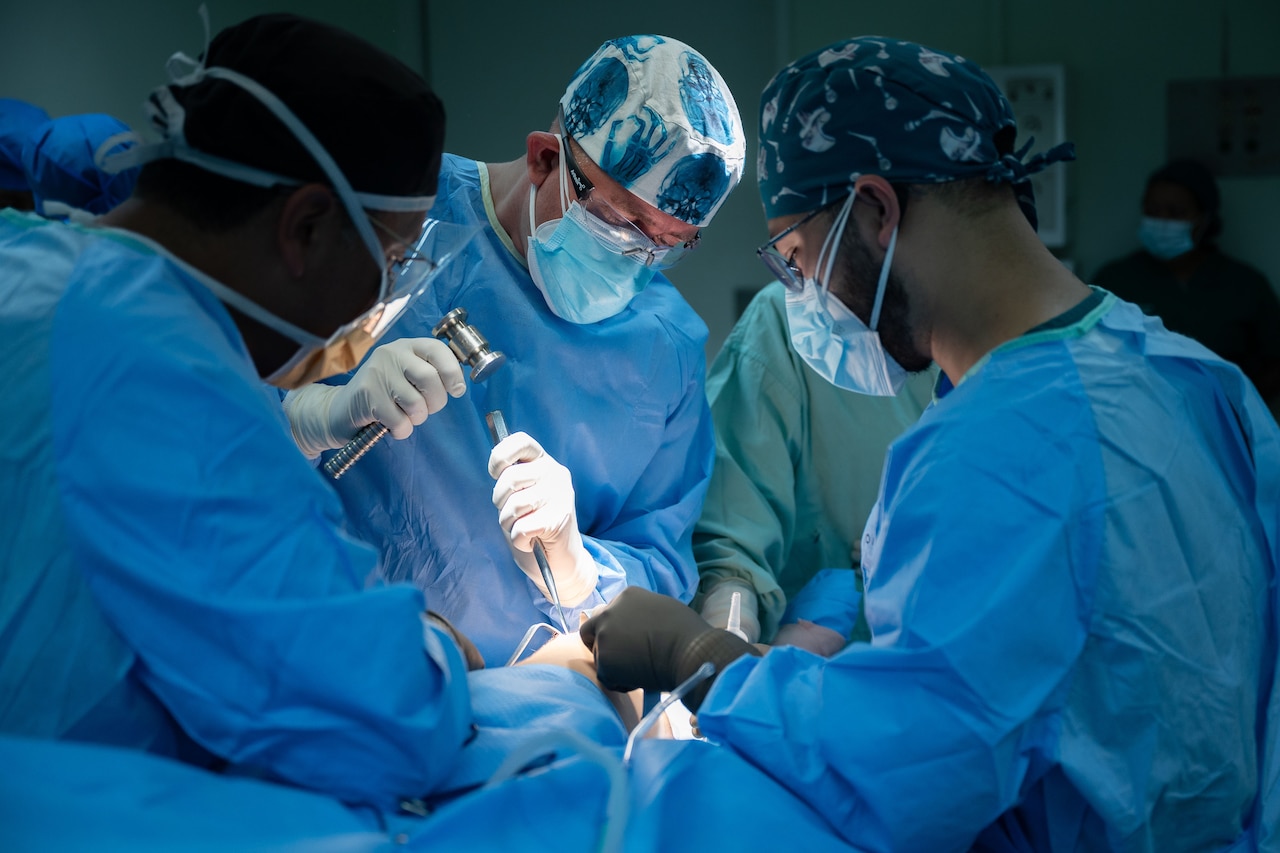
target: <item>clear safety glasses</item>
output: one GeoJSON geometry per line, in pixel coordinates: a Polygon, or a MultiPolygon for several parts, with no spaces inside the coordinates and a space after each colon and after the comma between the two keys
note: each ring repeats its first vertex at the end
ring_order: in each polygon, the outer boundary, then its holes
{"type": "MultiPolygon", "coordinates": [[[[700,232],[688,241],[672,245],[665,245],[655,242],[637,225],[610,204],[581,171],[572,153],[572,147],[568,137],[561,137],[561,146],[565,164],[580,205],[590,216],[590,229],[593,235],[620,254],[626,256],[647,267],[666,269],[675,265],[700,243],[700,232]]],[[[561,127],[565,126],[562,109],[561,114],[561,127]]]]}
{"type": "Polygon", "coordinates": [[[393,256],[387,267],[388,290],[375,305],[359,317],[335,331],[326,343],[330,344],[353,335],[367,336],[375,341],[385,332],[424,291],[437,272],[460,251],[479,229],[475,224],[465,226],[430,218],[426,219],[418,237],[412,241],[400,237],[376,219],[369,217],[375,227],[390,235],[407,248],[393,256]]]}
{"type": "Polygon", "coordinates": [[[794,263],[791,257],[784,256],[776,247],[778,242],[811,220],[826,208],[821,207],[813,210],[762,245],[757,250],[757,255],[772,275],[790,291],[799,293],[803,288],[804,274],[794,263]]]}

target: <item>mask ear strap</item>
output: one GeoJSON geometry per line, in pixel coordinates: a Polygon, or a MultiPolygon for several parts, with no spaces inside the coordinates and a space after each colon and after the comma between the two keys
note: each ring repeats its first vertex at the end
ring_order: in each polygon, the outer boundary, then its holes
{"type": "Polygon", "coordinates": [[[847,224],[851,209],[856,197],[856,193],[851,192],[830,228],[819,253],[816,264],[822,271],[821,287],[825,291],[829,291],[829,282],[835,259],[838,252],[839,241],[847,224]],[[825,267],[822,261],[826,258],[825,267]]]}
{"type": "Polygon", "coordinates": [[[170,56],[166,63],[166,69],[173,84],[185,86],[198,82],[203,72],[209,52],[211,27],[207,5],[202,3],[197,10],[203,26],[204,36],[204,47],[200,54],[198,60],[192,58],[180,51],[170,56]]]}
{"type": "Polygon", "coordinates": [[[567,174],[564,151],[569,144],[568,138],[563,135],[558,135],[558,138],[561,150],[558,159],[558,178],[562,216],[567,210],[569,206],[568,195],[568,185],[567,174]]]}
{"type": "Polygon", "coordinates": [[[145,143],[142,137],[133,131],[126,131],[112,135],[104,140],[95,150],[93,159],[96,168],[103,171],[104,162],[110,152],[118,146],[133,145],[140,145],[145,143]]]}
{"type": "Polygon", "coordinates": [[[878,325],[878,321],[885,293],[892,260],[896,247],[896,241],[898,234],[898,226],[895,224],[882,266],[879,278],[876,295],[870,320],[868,325],[870,330],[875,331],[878,325]]]}

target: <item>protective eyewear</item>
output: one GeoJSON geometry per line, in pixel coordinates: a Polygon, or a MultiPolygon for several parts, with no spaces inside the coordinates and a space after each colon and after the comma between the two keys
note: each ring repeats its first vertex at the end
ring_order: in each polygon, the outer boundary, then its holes
{"type": "Polygon", "coordinates": [[[389,259],[387,269],[388,290],[376,304],[358,318],[338,329],[328,340],[332,342],[355,333],[366,335],[376,341],[424,291],[442,267],[457,254],[479,230],[479,225],[460,225],[427,218],[417,238],[410,240],[400,237],[375,218],[369,217],[375,226],[391,236],[408,248],[389,259]]]}
{"type": "Polygon", "coordinates": [[[790,291],[799,293],[803,288],[804,274],[791,259],[778,251],[775,245],[785,237],[810,221],[826,208],[822,207],[813,210],[756,249],[757,255],[772,275],[790,291]]]}
{"type": "MultiPolygon", "coordinates": [[[[568,137],[562,137],[561,148],[566,168],[581,207],[591,215],[592,234],[620,254],[631,258],[644,266],[664,269],[672,267],[700,243],[700,232],[690,240],[674,245],[663,245],[656,242],[599,194],[594,192],[595,186],[581,171],[572,153],[572,147],[568,137]]],[[[565,120],[561,109],[561,127],[565,120]]]]}

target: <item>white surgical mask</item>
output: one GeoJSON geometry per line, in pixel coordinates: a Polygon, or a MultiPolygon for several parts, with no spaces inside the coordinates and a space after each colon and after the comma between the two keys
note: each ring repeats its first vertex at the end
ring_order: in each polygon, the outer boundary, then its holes
{"type": "Polygon", "coordinates": [[[567,191],[564,162],[562,158],[559,173],[562,218],[549,220],[538,227],[534,215],[536,187],[530,186],[529,215],[531,235],[528,239],[527,258],[530,275],[553,313],[565,320],[577,324],[592,324],[621,313],[652,279],[657,269],[624,254],[599,236],[589,213],[575,200],[566,207],[567,191]]]}
{"type": "Polygon", "coordinates": [[[1194,247],[1193,228],[1194,223],[1183,220],[1143,217],[1139,231],[1140,242],[1149,253],[1160,260],[1169,260],[1191,251],[1194,247]]]}
{"type": "Polygon", "coordinates": [[[829,291],[829,283],[840,238],[848,220],[856,195],[851,194],[825,239],[815,266],[821,270],[821,280],[806,278],[799,293],[788,291],[786,295],[786,313],[793,347],[806,363],[829,382],[844,389],[874,396],[894,396],[901,389],[907,373],[886,351],[876,330],[897,238],[897,227],[893,231],[880,274],[869,327],[829,291]]]}

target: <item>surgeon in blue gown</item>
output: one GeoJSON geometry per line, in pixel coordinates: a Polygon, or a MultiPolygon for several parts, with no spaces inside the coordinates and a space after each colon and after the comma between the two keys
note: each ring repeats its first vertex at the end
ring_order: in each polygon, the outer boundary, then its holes
{"type": "MultiPolygon", "coordinates": [[[[6,406],[0,434],[0,734],[124,748],[300,786],[351,802],[393,807],[404,796],[426,794],[447,779],[472,728],[462,638],[425,613],[422,594],[408,585],[365,588],[377,568],[376,552],[343,532],[341,503],[295,449],[274,387],[295,387],[354,364],[396,301],[428,282],[421,274],[448,257],[448,228],[425,220],[435,194],[445,121],[440,103],[417,74],[391,57],[345,32],[292,15],[255,17],[217,34],[201,62],[172,65],[181,76],[150,99],[159,142],[133,147],[107,168],[143,167],[135,195],[88,228],[10,211],[0,212],[0,389],[6,406]],[[390,110],[396,133],[379,133],[390,110]]],[[[459,366],[446,352],[439,362],[446,377],[459,366]]],[[[136,780],[117,775],[122,793],[136,780]]]]}
{"type": "MultiPolygon", "coordinates": [[[[676,39],[644,34],[606,42],[582,65],[560,99],[560,115],[550,132],[529,133],[521,159],[494,165],[446,155],[434,217],[483,229],[433,285],[362,369],[371,378],[381,357],[391,377],[401,376],[402,357],[448,312],[460,306],[507,364],[415,429],[407,423],[377,445],[335,484],[358,535],[382,549],[387,579],[412,582],[426,592],[428,602],[474,641],[490,666],[507,660],[530,623],[558,620],[531,552],[534,537],[542,541],[570,629],[576,627],[579,612],[607,601],[631,584],[689,601],[698,582],[690,542],[711,471],[715,443],[705,392],[705,325],[661,272],[689,252],[743,173],[744,131],[729,88],[704,56],[676,39]],[[500,409],[513,436],[493,451],[484,415],[500,409]]],[[[369,417],[358,396],[321,386],[290,393],[285,405],[300,446],[311,456],[344,444],[369,417]],[[343,399],[360,409],[351,417],[343,399]]],[[[379,417],[401,418],[394,395],[382,394],[379,417]]]]}
{"type": "Polygon", "coordinates": [[[1058,147],[1026,159],[1009,106],[988,76],[959,56],[891,39],[855,38],[798,59],[775,77],[761,96],[761,193],[772,237],[761,253],[792,290],[788,295],[791,342],[810,365],[841,387],[883,396],[934,359],[942,371],[934,404],[888,451],[879,496],[861,540],[871,638],[827,659],[790,647],[763,654],[671,600],[630,589],[582,627],[605,685],[665,690],[708,660],[722,668],[712,687],[688,697],[704,734],[738,753],[801,796],[861,850],[1135,851],[1277,849],[1276,567],[1280,552],[1280,431],[1239,369],[1106,291],[1088,288],[1053,258],[1036,237],[1028,175],[1071,153],[1058,147]]]}

